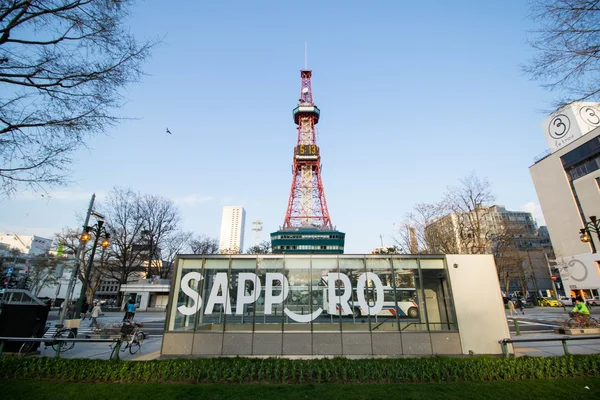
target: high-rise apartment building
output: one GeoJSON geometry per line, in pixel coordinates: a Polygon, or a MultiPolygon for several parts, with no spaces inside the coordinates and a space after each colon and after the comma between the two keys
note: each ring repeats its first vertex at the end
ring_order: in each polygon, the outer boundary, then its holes
{"type": "Polygon", "coordinates": [[[244,208],[240,206],[225,206],[223,209],[222,220],[220,233],[219,252],[224,253],[242,253],[244,248],[245,212],[244,208]]]}

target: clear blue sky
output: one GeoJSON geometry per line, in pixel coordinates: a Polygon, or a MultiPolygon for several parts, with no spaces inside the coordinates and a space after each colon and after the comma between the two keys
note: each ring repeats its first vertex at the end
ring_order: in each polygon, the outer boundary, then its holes
{"type": "Polygon", "coordinates": [[[48,236],[66,227],[76,227],[94,191],[101,198],[115,186],[128,187],[141,192],[161,195],[175,200],[181,211],[184,229],[215,237],[219,234],[222,205],[242,205],[246,210],[246,245],[252,245],[251,221],[259,217],[264,223],[263,241],[283,223],[292,178],[291,165],[297,130],[291,114],[299,98],[300,70],[304,63],[304,43],[308,43],[308,67],[313,70],[313,96],[322,113],[318,128],[323,168],[323,183],[333,224],[346,234],[346,253],[364,253],[379,245],[382,233],[385,245],[393,243],[394,226],[415,203],[437,201],[447,188],[472,171],[490,180],[498,203],[514,210],[532,210],[540,218],[537,196],[528,170],[535,156],[547,149],[540,125],[555,96],[527,79],[520,68],[532,55],[526,39],[528,31],[536,27],[527,17],[526,2],[520,1],[351,1],[192,1],[174,3],[152,0],[140,2],[133,11],[131,29],[141,38],[165,37],[146,65],[147,77],[127,90],[128,103],[119,114],[136,118],[89,142],[89,149],[77,152],[73,185],[52,191],[51,198],[24,192],[0,203],[0,231],[48,236]]]}

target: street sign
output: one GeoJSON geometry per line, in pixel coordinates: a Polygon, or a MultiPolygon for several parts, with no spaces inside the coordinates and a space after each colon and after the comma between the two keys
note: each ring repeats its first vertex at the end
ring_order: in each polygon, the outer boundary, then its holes
{"type": "Polygon", "coordinates": [[[10,266],[7,270],[7,274],[9,275],[13,273],[14,269],[11,267],[10,266]]]}

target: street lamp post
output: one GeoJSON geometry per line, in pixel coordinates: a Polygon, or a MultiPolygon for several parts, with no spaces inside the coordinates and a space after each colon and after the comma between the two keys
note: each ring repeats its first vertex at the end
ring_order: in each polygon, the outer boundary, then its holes
{"type": "Polygon", "coordinates": [[[86,227],[81,239],[84,243],[91,239],[91,232],[95,236],[88,264],[86,269],[82,286],[77,304],[75,318],[80,318],[81,312],[85,299],[94,259],[95,253],[100,237],[104,237],[100,245],[104,248],[108,247],[110,244],[109,240],[110,236],[106,231],[104,227],[104,220],[98,220],[97,224],[92,227],[86,227]]]}
{"type": "Polygon", "coordinates": [[[584,228],[580,229],[580,240],[585,243],[589,243],[591,245],[593,254],[597,252],[596,248],[591,236],[590,232],[594,232],[598,237],[600,241],[600,220],[597,219],[596,216],[589,216],[590,221],[584,224],[584,228]]]}
{"type": "MultiPolygon", "coordinates": [[[[75,288],[84,248],[86,242],[81,240],[80,237],[79,245],[76,251],[75,258],[75,263],[74,267],[71,272],[71,275],[63,303],[62,309],[60,313],[59,324],[63,324],[67,310],[68,306],[71,302],[72,297],[74,289],[75,288]]],[[[95,198],[95,194],[93,194],[91,198],[84,223],[83,228],[83,233],[85,234],[89,222],[90,216],[94,213],[93,209],[95,198]]]]}

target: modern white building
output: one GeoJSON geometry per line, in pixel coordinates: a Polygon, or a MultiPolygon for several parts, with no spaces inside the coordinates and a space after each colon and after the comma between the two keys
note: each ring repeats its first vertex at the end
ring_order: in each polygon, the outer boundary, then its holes
{"type": "Polygon", "coordinates": [[[219,252],[224,253],[242,253],[244,248],[245,213],[244,207],[239,206],[225,206],[223,209],[222,219],[220,233],[219,252]]]}
{"type": "Polygon", "coordinates": [[[556,254],[557,265],[566,294],[571,296],[580,295],[586,297],[600,295],[600,238],[593,228],[595,217],[600,218],[600,103],[573,103],[553,114],[541,124],[550,149],[529,168],[547,225],[550,238],[556,254]],[[582,234],[581,229],[587,229],[586,238],[582,234]],[[592,241],[584,241],[588,236],[592,241]]]}
{"type": "Polygon", "coordinates": [[[30,236],[11,233],[0,233],[0,243],[8,246],[9,250],[18,250],[21,254],[35,255],[44,254],[51,249],[52,239],[48,239],[33,235],[30,236]]]}

